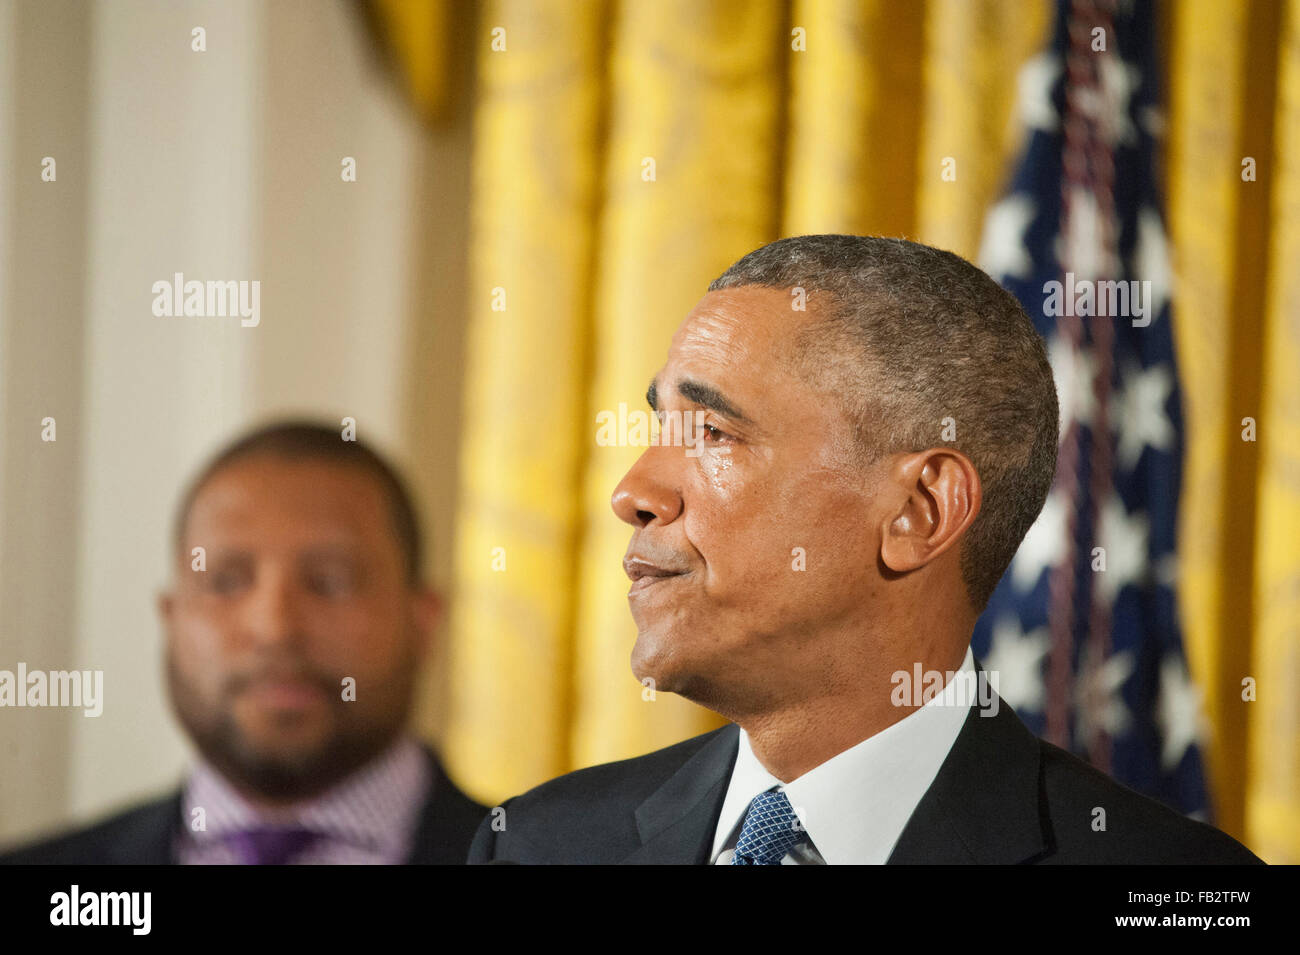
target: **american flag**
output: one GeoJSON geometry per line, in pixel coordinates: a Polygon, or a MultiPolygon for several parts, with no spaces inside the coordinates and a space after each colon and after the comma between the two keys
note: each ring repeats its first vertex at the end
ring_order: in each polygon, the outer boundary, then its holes
{"type": "Polygon", "coordinates": [[[1050,497],[976,627],[972,646],[988,670],[998,673],[999,692],[1036,734],[1078,754],[1123,783],[1193,816],[1209,816],[1201,753],[1200,697],[1188,674],[1176,604],[1176,526],[1183,448],[1183,429],[1171,329],[1169,264],[1155,171],[1160,127],[1155,50],[1155,11],[1151,2],[1058,1],[1051,46],[1022,67],[1017,88],[1026,144],[1006,193],[987,215],[979,258],[981,266],[1019,298],[1048,344],[1062,410],[1058,469],[1050,497]],[[1097,316],[1105,287],[1124,314],[1097,316]],[[1139,292],[1124,311],[1122,292],[1139,292]]]}

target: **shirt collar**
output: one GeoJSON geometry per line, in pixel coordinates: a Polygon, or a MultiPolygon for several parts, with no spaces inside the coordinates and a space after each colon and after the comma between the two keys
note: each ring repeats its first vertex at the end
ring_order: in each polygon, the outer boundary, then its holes
{"type": "Polygon", "coordinates": [[[414,831],[432,779],[431,769],[420,744],[405,734],[375,759],[323,793],[271,814],[252,805],[206,760],[198,760],[185,785],[182,797],[186,835],[200,845],[227,839],[234,832],[265,826],[298,826],[314,830],[327,838],[389,854],[399,854],[414,831]],[[202,809],[206,829],[194,831],[195,810],[202,809]]]}
{"type": "MultiPolygon", "coordinates": [[[[715,834],[712,860],[733,844],[752,799],[775,786],[786,793],[818,853],[829,864],[881,864],[886,862],[915,808],[929,788],[957,738],[972,705],[958,680],[949,679],[941,693],[897,722],[830,759],[786,785],[769,773],[754,755],[747,732],[740,730],[737,756],[715,834]]],[[[975,676],[973,652],[968,648],[959,672],[972,680],[975,676]]]]}

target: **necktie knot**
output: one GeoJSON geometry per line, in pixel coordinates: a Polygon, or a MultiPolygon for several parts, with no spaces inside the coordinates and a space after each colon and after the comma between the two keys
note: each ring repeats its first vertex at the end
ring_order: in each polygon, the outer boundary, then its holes
{"type": "Polygon", "coordinates": [[[786,854],[803,837],[803,830],[785,792],[773,790],[758,794],[751,803],[744,821],[731,864],[736,865],[779,865],[786,854]]]}
{"type": "Polygon", "coordinates": [[[318,836],[314,831],[302,828],[255,828],[234,833],[235,844],[243,863],[249,865],[283,865],[306,849],[318,836]]]}

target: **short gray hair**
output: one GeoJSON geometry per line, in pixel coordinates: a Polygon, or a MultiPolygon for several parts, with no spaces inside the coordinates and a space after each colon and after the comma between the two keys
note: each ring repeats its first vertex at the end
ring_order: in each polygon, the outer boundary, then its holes
{"type": "Polygon", "coordinates": [[[843,396],[858,425],[859,443],[868,461],[887,454],[949,445],[971,458],[984,488],[981,512],[967,532],[961,556],[962,576],[971,605],[981,612],[1046,500],[1056,470],[1059,410],[1054,383],[1043,340],[1016,298],[976,267],[955,254],[897,238],[829,234],[782,238],[744,256],[710,284],[709,291],[748,286],[803,290],[822,315],[799,336],[799,355],[792,356],[803,372],[843,396]],[[944,418],[954,418],[956,440],[941,441],[944,418]]]}

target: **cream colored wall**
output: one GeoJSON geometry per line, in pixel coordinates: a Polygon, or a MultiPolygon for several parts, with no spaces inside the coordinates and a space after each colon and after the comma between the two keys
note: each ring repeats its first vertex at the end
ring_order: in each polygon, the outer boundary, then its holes
{"type": "MultiPolygon", "coordinates": [[[[76,629],[79,493],[84,435],[77,421],[83,398],[84,287],[86,183],[78,173],[86,164],[89,24],[67,0],[42,5],[0,0],[0,667],[11,669],[20,661],[55,669],[80,663],[76,629]],[[42,444],[39,421],[48,415],[57,419],[58,442],[42,444]],[[41,157],[54,156],[59,177],[56,183],[40,182],[41,157]]],[[[72,739],[78,714],[61,710],[0,709],[0,838],[60,818],[70,801],[72,739]]]]}
{"type": "MultiPolygon", "coordinates": [[[[420,123],[376,63],[353,4],[344,1],[36,3],[0,0],[0,489],[0,667],[103,668],[105,711],[97,720],[62,710],[0,710],[0,842],[96,814],[175,785],[189,755],[163,697],[154,597],[168,574],[166,539],[177,490],[203,457],[243,426],[286,412],[356,417],[361,435],[389,451],[409,472],[435,535],[432,575],[446,580],[453,504],[468,157],[467,115],[433,130],[420,123]],[[261,280],[261,324],[244,329],[237,319],[156,318],[150,285],[179,271],[188,277],[261,280]],[[40,442],[40,418],[49,413],[58,419],[58,442],[40,442]],[[58,158],[58,183],[40,183],[40,156],[58,158]],[[341,157],[357,157],[358,183],[340,181],[341,157]],[[190,51],[190,30],[207,30],[207,53],[190,51]]],[[[437,681],[433,678],[420,723],[437,729],[437,681]]]]}

